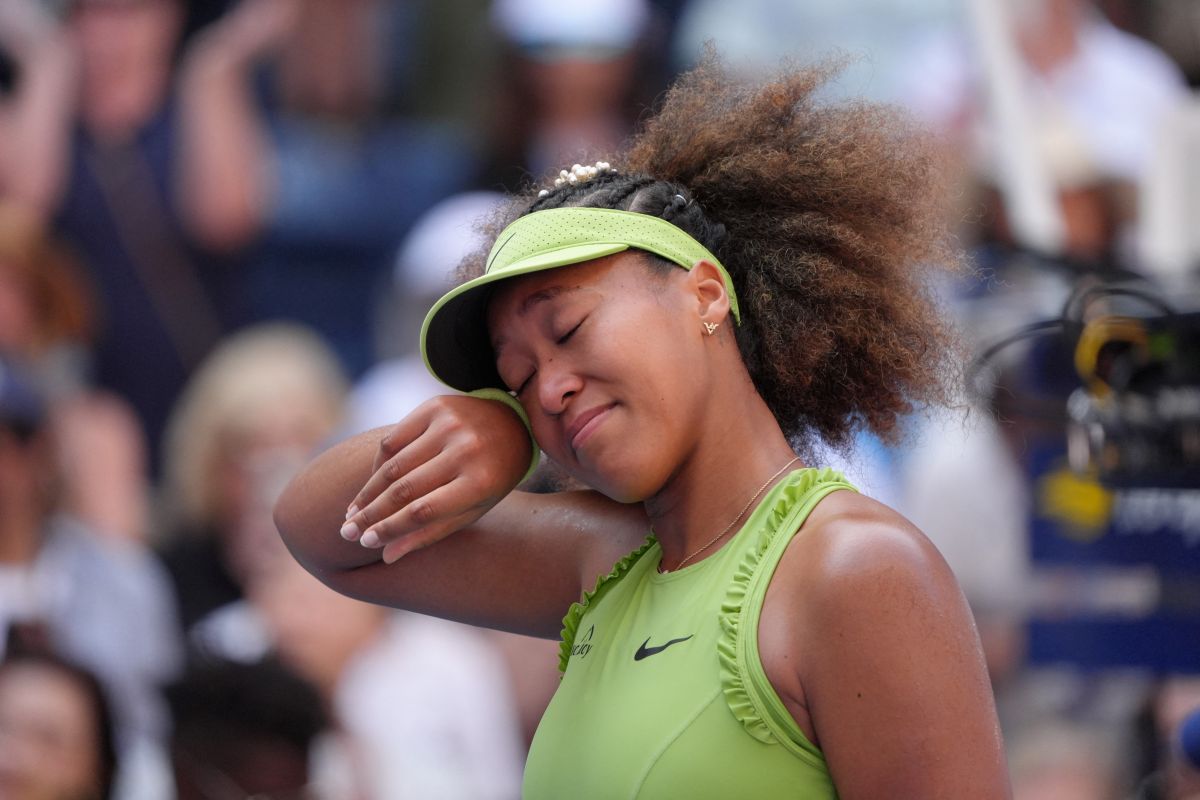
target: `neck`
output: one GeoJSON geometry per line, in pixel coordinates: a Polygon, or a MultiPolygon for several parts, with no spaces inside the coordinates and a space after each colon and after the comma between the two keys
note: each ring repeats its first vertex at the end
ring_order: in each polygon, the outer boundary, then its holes
{"type": "Polygon", "coordinates": [[[704,427],[712,433],[704,437],[664,487],[644,504],[663,553],[661,562],[664,569],[675,569],[687,558],[685,566],[696,563],[716,551],[732,536],[774,484],[789,470],[801,465],[797,462],[772,479],[795,456],[768,407],[752,389],[749,398],[742,397],[731,403],[714,402],[712,406],[730,409],[729,413],[719,412],[704,427]],[[701,553],[695,553],[720,534],[724,534],[701,553]]]}

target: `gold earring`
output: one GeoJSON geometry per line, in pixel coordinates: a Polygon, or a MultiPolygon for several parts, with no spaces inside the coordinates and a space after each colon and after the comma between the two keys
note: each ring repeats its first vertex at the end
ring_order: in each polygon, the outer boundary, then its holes
{"type": "Polygon", "coordinates": [[[703,326],[704,325],[706,332],[709,336],[713,335],[719,327],[721,323],[711,323],[706,321],[702,321],[703,326]]]}

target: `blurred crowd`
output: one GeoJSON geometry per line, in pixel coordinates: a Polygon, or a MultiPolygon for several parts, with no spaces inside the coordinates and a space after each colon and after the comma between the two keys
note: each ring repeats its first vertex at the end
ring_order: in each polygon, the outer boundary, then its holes
{"type": "MultiPolygon", "coordinates": [[[[675,74],[695,62],[710,39],[729,63],[751,75],[791,61],[841,60],[828,100],[897,102],[936,135],[958,191],[946,204],[975,267],[943,295],[975,348],[1027,321],[1053,316],[1081,281],[1138,275],[1191,311],[1200,306],[1200,12],[1192,0],[570,0],[0,0],[0,798],[517,798],[526,744],[556,684],[556,645],[369,606],[333,593],[297,565],[275,534],[270,508],[285,483],[318,447],[355,432],[392,423],[439,390],[415,351],[423,310],[449,285],[457,262],[486,244],[477,230],[504,197],[574,163],[611,157],[675,74]]],[[[914,415],[907,444],[892,448],[864,438],[852,453],[820,453],[928,532],[953,566],[976,613],[1004,725],[1017,798],[1200,797],[1200,754],[1181,754],[1175,729],[1200,707],[1200,679],[1186,671],[1090,670],[1031,663],[1024,639],[1030,591],[1028,442],[1065,435],[1058,416],[1037,411],[1056,399],[1054,380],[1012,356],[1000,364],[1000,384],[967,415],[914,415]]],[[[555,476],[541,475],[530,488],[550,490],[555,476]]]]}

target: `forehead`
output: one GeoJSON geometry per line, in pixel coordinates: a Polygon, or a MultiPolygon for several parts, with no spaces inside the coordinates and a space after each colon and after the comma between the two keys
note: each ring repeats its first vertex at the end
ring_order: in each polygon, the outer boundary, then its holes
{"type": "Polygon", "coordinates": [[[518,277],[502,282],[496,289],[488,305],[488,328],[502,327],[514,317],[526,316],[542,303],[562,298],[583,290],[593,290],[608,294],[617,294],[624,288],[625,278],[635,268],[642,269],[643,255],[634,251],[626,251],[614,255],[518,277]]]}

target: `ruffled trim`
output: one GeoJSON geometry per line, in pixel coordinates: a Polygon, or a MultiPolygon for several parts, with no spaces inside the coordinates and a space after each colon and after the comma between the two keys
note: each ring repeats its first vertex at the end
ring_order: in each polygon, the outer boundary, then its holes
{"type": "Polygon", "coordinates": [[[658,542],[652,533],[640,546],[616,562],[609,573],[598,578],[595,587],[590,591],[584,592],[580,601],[573,603],[564,617],[560,645],[558,669],[560,673],[565,673],[580,621],[585,610],[606,587],[625,575],[637,560],[652,546],[658,542]]]}
{"type": "MultiPolygon", "coordinates": [[[[744,674],[738,658],[740,629],[744,602],[749,592],[751,581],[758,570],[762,560],[784,524],[799,505],[806,501],[812,490],[820,484],[845,482],[844,475],[831,468],[801,470],[776,489],[770,509],[755,535],[757,540],[747,545],[741,562],[736,570],[721,606],[720,621],[722,631],[717,643],[721,684],[728,707],[751,736],[764,743],[774,743],[776,739],[747,688],[749,678],[744,674]]],[[[788,530],[785,535],[791,536],[796,531],[788,530]]]]}

